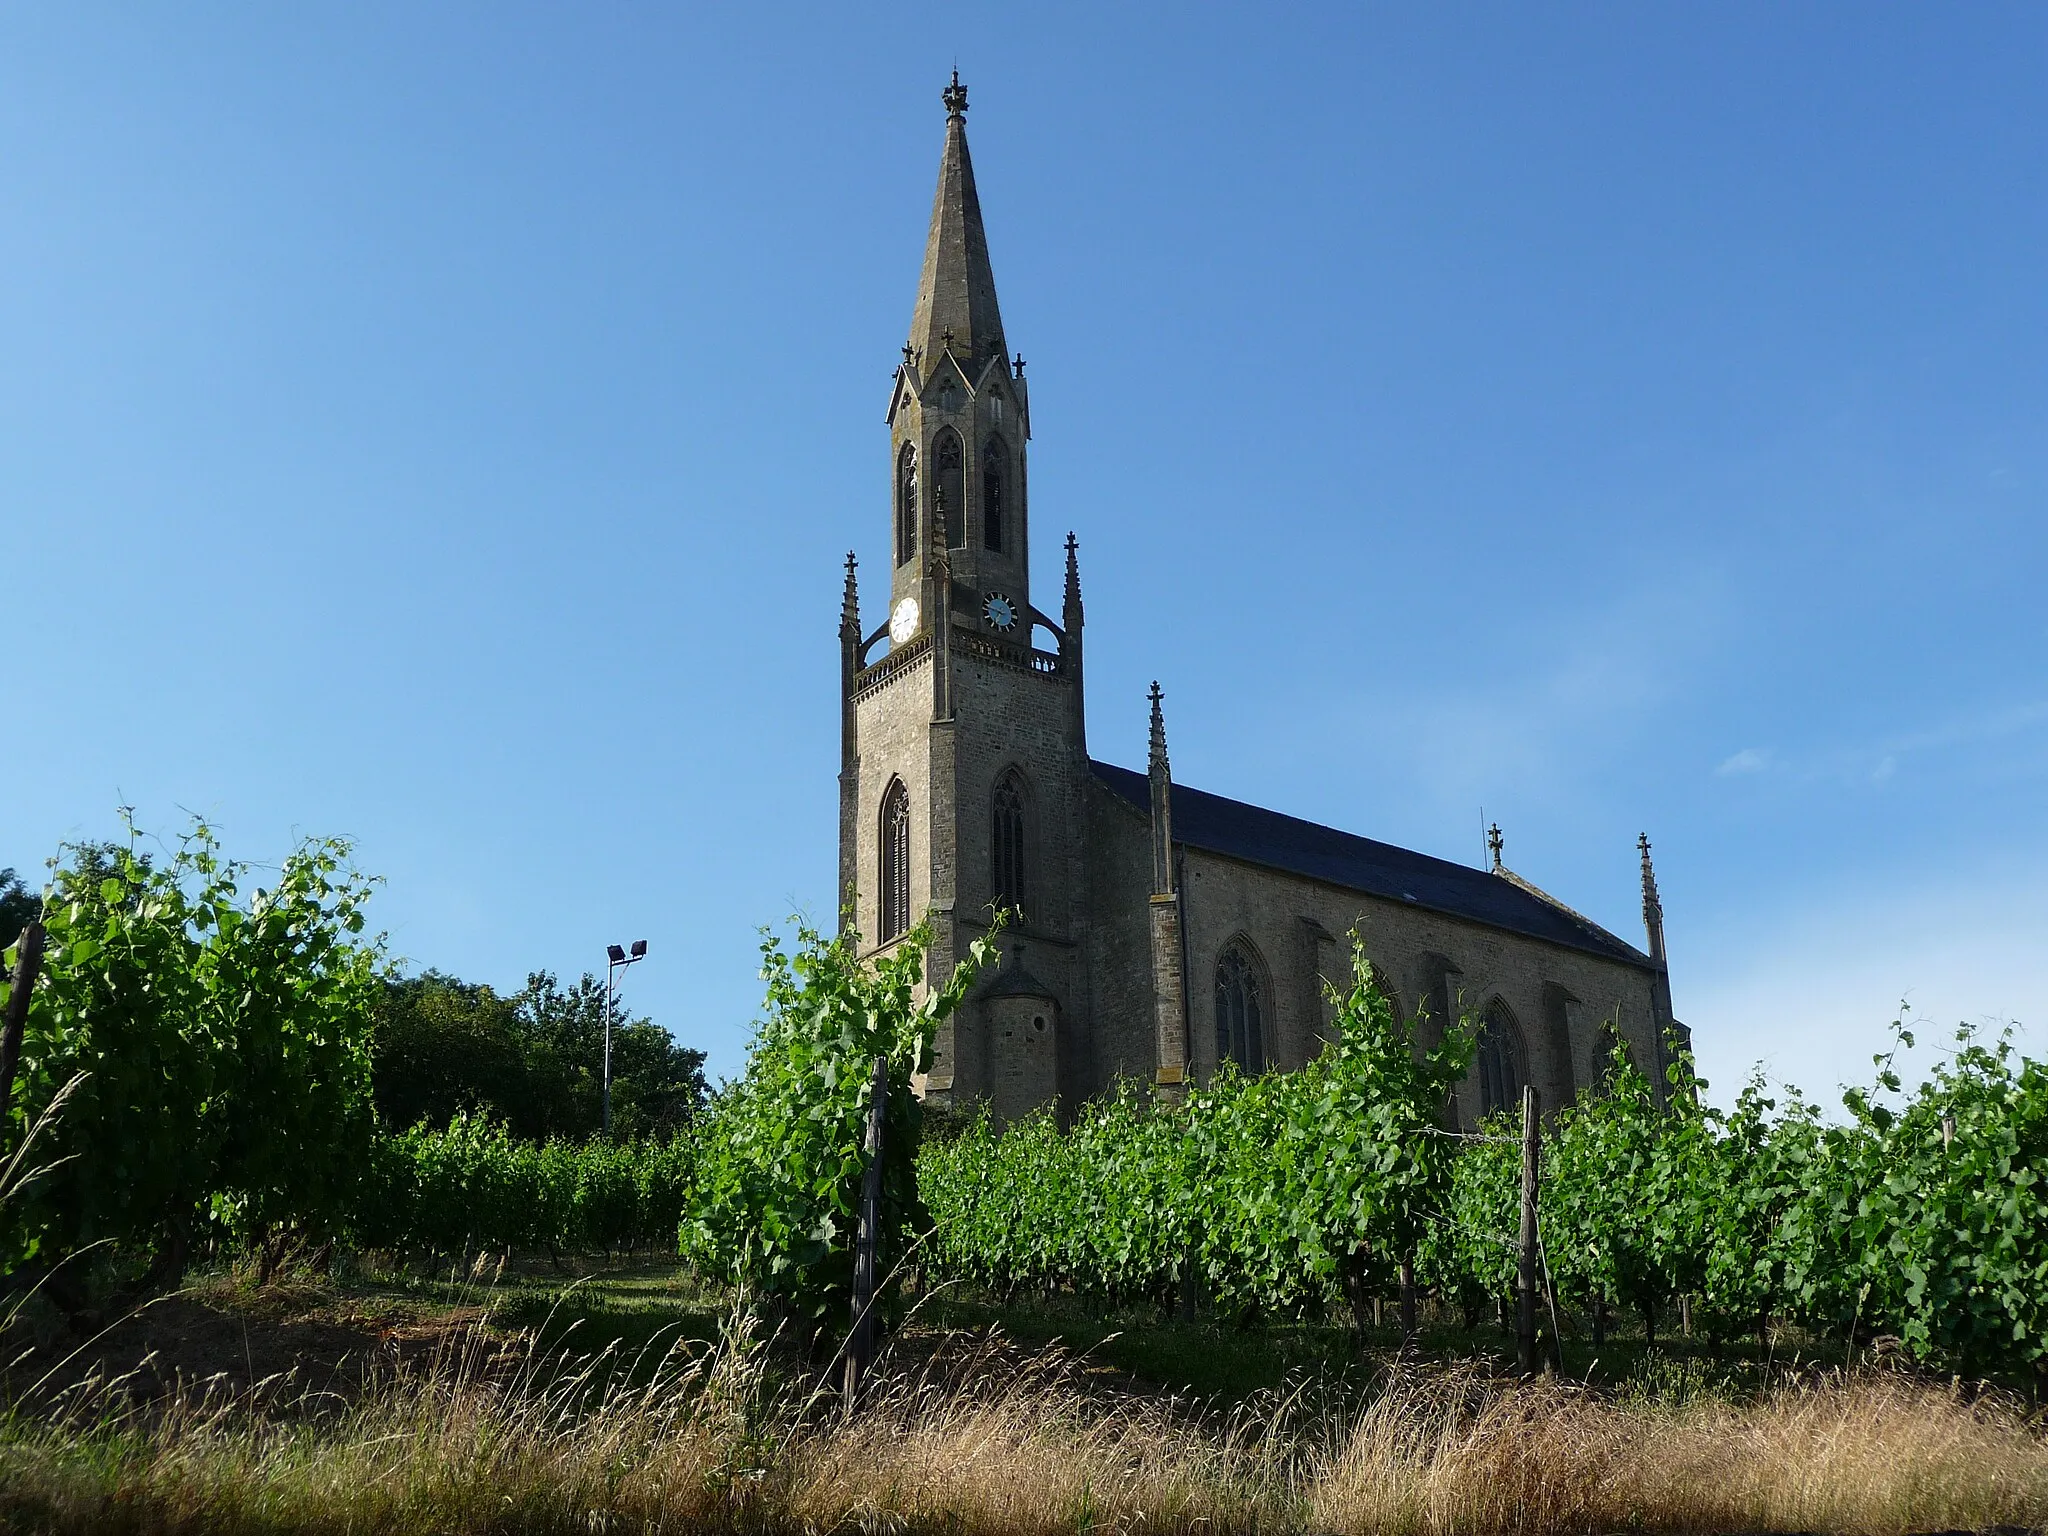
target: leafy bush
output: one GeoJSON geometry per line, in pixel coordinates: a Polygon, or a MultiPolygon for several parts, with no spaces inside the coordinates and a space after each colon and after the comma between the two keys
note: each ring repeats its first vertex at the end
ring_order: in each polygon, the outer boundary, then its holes
{"type": "Polygon", "coordinates": [[[1357,1299],[1389,1291],[1450,1194],[1453,1154],[1435,1125],[1447,1092],[1465,1068],[1470,1042],[1462,1030],[1422,1052],[1357,954],[1355,988],[1337,997],[1333,1039],[1320,1056],[1300,1072],[1247,1077],[1227,1068],[1180,1104],[1158,1103],[1128,1084],[1086,1110],[1062,1133],[1047,1110],[1000,1131],[983,1117],[952,1142],[927,1147],[919,1166],[920,1186],[935,1223],[933,1243],[937,1266],[1005,1290],[1021,1285],[1071,1285],[1106,1296],[1167,1298],[1192,1279],[1227,1311],[1297,1313],[1325,1305],[1340,1293],[1357,1299]]]}
{"type": "Polygon", "coordinates": [[[994,950],[980,938],[943,984],[929,987],[919,1001],[930,931],[920,925],[872,964],[861,960],[857,933],[827,940],[806,925],[790,955],[772,935],[763,944],[766,1011],[742,1077],[716,1095],[706,1110],[691,1204],[678,1234],[681,1253],[707,1275],[732,1279],[811,1328],[845,1306],[850,1289],[873,1061],[885,1057],[888,1083],[878,1275],[887,1276],[904,1253],[916,1204],[914,1161],[923,1122],[910,1077],[927,1069],[933,1031],[955,1009],[994,950]]]}
{"type": "Polygon", "coordinates": [[[171,1275],[209,1211],[268,1252],[283,1226],[324,1234],[344,1216],[372,1142],[366,1030],[379,946],[360,940],[368,883],[348,869],[346,843],[309,841],[287,857],[272,885],[241,894],[250,866],[222,858],[210,828],[198,822],[169,860],[156,863],[127,847],[77,847],[55,872],[45,904],[47,957],[29,1006],[11,1128],[17,1137],[74,1074],[86,1074],[53,1133],[52,1156],[64,1159],[9,1212],[5,1262],[47,1269],[89,1249],[103,1273],[171,1275]]]}
{"type": "Polygon", "coordinates": [[[591,1252],[667,1246],[688,1203],[697,1148],[686,1133],[661,1141],[530,1141],[514,1135],[504,1123],[459,1113],[445,1128],[421,1124],[380,1142],[352,1233],[363,1245],[422,1256],[462,1259],[481,1251],[529,1250],[591,1252]]]}

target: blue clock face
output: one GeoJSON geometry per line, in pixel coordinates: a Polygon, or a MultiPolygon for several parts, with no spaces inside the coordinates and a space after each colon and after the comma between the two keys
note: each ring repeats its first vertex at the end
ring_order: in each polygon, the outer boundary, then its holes
{"type": "Polygon", "coordinates": [[[1011,631],[1017,626],[1017,608],[1010,599],[999,593],[990,593],[985,596],[983,611],[986,622],[994,629],[1005,632],[1011,631]]]}

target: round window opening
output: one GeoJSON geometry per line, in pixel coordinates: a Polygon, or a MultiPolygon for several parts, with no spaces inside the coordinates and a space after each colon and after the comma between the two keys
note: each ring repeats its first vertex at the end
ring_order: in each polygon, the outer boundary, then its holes
{"type": "Polygon", "coordinates": [[[1034,1016],[1033,1021],[1033,1027],[1036,1031],[1043,1032],[1046,1027],[1046,1019],[1042,1016],[1034,1016]]]}

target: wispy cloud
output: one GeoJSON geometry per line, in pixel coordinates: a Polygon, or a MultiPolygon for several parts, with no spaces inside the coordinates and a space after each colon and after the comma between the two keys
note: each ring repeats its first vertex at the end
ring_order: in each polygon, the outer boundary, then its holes
{"type": "Polygon", "coordinates": [[[1487,681],[1452,687],[1432,678],[1425,691],[1403,690],[1401,696],[1374,701],[1371,733],[1385,743],[1379,722],[1388,711],[1410,723],[1395,745],[1417,790],[1448,806],[1474,803],[1508,784],[1529,792],[1576,775],[1594,741],[1609,755],[1650,729],[1659,706],[1682,690],[1731,623],[1727,595],[1710,576],[1691,583],[1633,589],[1601,608],[1575,610],[1547,635],[1532,638],[1515,658],[1503,657],[1487,681]]]}
{"type": "Polygon", "coordinates": [[[1991,707],[1863,743],[1820,747],[1804,752],[1782,752],[1773,748],[1746,747],[1721,761],[1713,772],[1721,778],[1774,773],[1799,781],[1886,783],[1900,774],[1915,758],[2009,742],[2048,727],[2048,701],[2032,701],[1991,707]]]}
{"type": "Polygon", "coordinates": [[[1923,1049],[1907,1072],[1922,1072],[1955,1023],[2021,1022],[2021,1047],[2037,1057],[2048,1042],[2048,953],[2037,940],[2048,924],[2048,876],[1986,869],[1973,875],[1917,882],[1909,892],[1805,891],[1680,939],[1673,979],[1676,1011],[1690,1026],[1716,1102],[1730,1102],[1754,1063],[1832,1107],[1839,1085],[1870,1082],[1872,1054],[1887,1047],[1887,1024],[1901,1013],[1919,1024],[1923,1049]]]}

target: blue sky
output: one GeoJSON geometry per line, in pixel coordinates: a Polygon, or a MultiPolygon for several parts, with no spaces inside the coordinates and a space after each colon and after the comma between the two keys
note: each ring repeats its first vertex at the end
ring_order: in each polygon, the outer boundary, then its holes
{"type": "Polygon", "coordinates": [[[1757,1061],[1817,1091],[1863,1074],[1900,997],[1927,1019],[2048,1019],[2048,283],[2048,11],[2019,5],[1242,7],[81,6],[0,8],[0,631],[7,641],[0,861],[33,870],[61,839],[110,834],[120,804],[163,833],[202,811],[236,852],[274,860],[299,832],[354,836],[398,954],[481,980],[594,966],[608,940],[651,939],[630,1000],[733,1071],[757,1002],[755,928],[832,902],[839,560],[853,546],[878,572],[886,539],[886,389],[908,321],[944,123],[937,91],[958,61],[1008,333],[1030,361],[1040,586],[1066,528],[1080,535],[1090,626],[1091,746],[1114,761],[1142,762],[1145,684],[1158,676],[1184,781],[1474,863],[1484,807],[1517,870],[1628,937],[1639,937],[1633,839],[1655,839],[1679,1007],[1723,1087],[1757,1061]]]}

